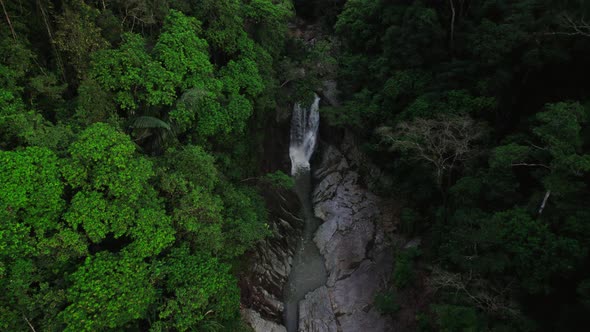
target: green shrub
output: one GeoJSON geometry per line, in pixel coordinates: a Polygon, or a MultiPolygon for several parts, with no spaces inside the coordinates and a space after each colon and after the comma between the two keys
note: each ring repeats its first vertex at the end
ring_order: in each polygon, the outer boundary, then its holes
{"type": "Polygon", "coordinates": [[[292,189],[294,186],[294,181],[292,177],[279,170],[275,171],[276,172],[266,174],[263,178],[264,180],[269,182],[273,185],[281,188],[288,189],[292,189]]]}
{"type": "Polygon", "coordinates": [[[419,220],[419,215],[414,209],[408,208],[402,208],[400,217],[401,223],[401,232],[408,235],[412,235],[416,232],[417,228],[417,224],[419,220]]]}
{"type": "Polygon", "coordinates": [[[393,314],[400,310],[400,306],[396,299],[396,295],[394,291],[390,290],[378,294],[375,298],[375,306],[381,314],[393,314]]]}
{"type": "Polygon", "coordinates": [[[437,322],[439,327],[439,331],[444,332],[472,332],[481,331],[482,327],[476,309],[471,307],[451,305],[437,305],[433,307],[437,317],[437,322]]]}
{"type": "Polygon", "coordinates": [[[413,280],[415,275],[414,270],[414,261],[420,254],[418,248],[408,248],[410,249],[405,249],[398,254],[393,274],[393,281],[396,287],[400,289],[404,288],[410,285],[413,280]]]}

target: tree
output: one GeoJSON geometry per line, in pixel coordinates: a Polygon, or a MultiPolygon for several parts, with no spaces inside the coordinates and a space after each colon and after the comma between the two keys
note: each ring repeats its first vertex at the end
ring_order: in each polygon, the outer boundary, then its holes
{"type": "Polygon", "coordinates": [[[184,149],[179,151],[170,151],[170,158],[163,162],[159,171],[161,180],[160,187],[163,193],[169,197],[168,201],[173,212],[172,219],[178,232],[178,236],[189,243],[201,252],[210,254],[226,259],[231,259],[242,254],[258,241],[268,234],[266,223],[266,214],[259,196],[255,191],[235,186],[228,182],[220,179],[221,175],[214,163],[214,159],[199,147],[195,146],[188,146],[184,149]]]}
{"type": "Polygon", "coordinates": [[[69,305],[60,313],[59,317],[67,327],[63,331],[90,331],[102,329],[112,329],[127,326],[145,316],[149,307],[154,301],[156,297],[156,290],[151,282],[149,265],[139,259],[104,252],[86,258],[83,264],[68,278],[72,285],[68,290],[67,295],[69,305]]]}
{"type": "Polygon", "coordinates": [[[229,272],[230,266],[221,262],[217,259],[201,252],[191,252],[187,246],[182,246],[173,250],[160,264],[159,269],[164,289],[171,295],[164,297],[159,309],[160,313],[157,322],[151,327],[154,331],[171,329],[171,328],[181,331],[196,329],[215,323],[222,326],[226,322],[236,318],[238,314],[239,292],[235,279],[229,272]]]}
{"type": "Polygon", "coordinates": [[[475,149],[474,144],[482,135],[481,127],[470,118],[466,116],[459,117],[447,116],[442,116],[437,119],[428,119],[418,118],[410,122],[401,122],[394,131],[388,127],[382,127],[377,130],[384,142],[393,150],[407,151],[416,159],[430,164],[434,169],[435,180],[438,186],[442,188],[443,184],[443,177],[453,171],[456,166],[473,156],[475,149]]]}
{"type": "Polygon", "coordinates": [[[128,202],[133,203],[140,199],[141,194],[144,190],[147,181],[153,174],[150,161],[135,154],[135,148],[128,136],[118,131],[110,125],[103,123],[96,123],[89,127],[80,134],[77,140],[70,146],[69,151],[71,158],[69,163],[64,165],[63,172],[67,183],[74,189],[78,189],[98,192],[109,198],[125,198],[128,202]]]}
{"type": "Polygon", "coordinates": [[[22,92],[23,88],[23,81],[26,75],[32,68],[32,63],[35,56],[33,52],[29,48],[24,41],[18,40],[4,36],[0,38],[0,56],[3,60],[0,64],[0,81],[2,88],[12,93],[22,92]]]}
{"type": "MultiPolygon", "coordinates": [[[[32,229],[40,238],[58,227],[57,221],[65,206],[65,202],[62,198],[64,188],[59,172],[57,158],[51,151],[41,148],[31,147],[21,152],[0,152],[1,160],[1,183],[5,189],[0,194],[2,205],[2,219],[6,221],[6,227],[11,223],[18,223],[32,229]]],[[[6,241],[15,241],[20,235],[11,240],[6,237],[6,241]]]]}
{"type": "Polygon", "coordinates": [[[60,222],[60,218],[66,207],[66,203],[63,198],[64,186],[60,173],[60,166],[57,156],[47,148],[29,147],[22,151],[14,152],[0,152],[2,163],[0,170],[0,182],[5,189],[1,194],[3,227],[2,244],[5,259],[15,259],[23,257],[49,256],[57,260],[66,260],[72,257],[78,257],[86,253],[85,241],[60,222]],[[71,241],[63,242],[66,238],[71,241]]]}
{"type": "Polygon", "coordinates": [[[76,100],[76,111],[74,117],[81,125],[88,126],[97,122],[116,122],[117,118],[116,106],[113,95],[99,85],[98,82],[92,79],[86,79],[81,82],[78,88],[78,96],[76,100]]]}
{"type": "MultiPolygon", "coordinates": [[[[121,241],[123,246],[127,245],[131,254],[141,257],[155,256],[174,241],[174,231],[170,222],[148,181],[153,175],[152,164],[146,159],[135,154],[135,147],[126,135],[103,123],[96,123],[81,133],[77,141],[72,144],[69,150],[71,157],[65,164],[62,171],[68,184],[73,190],[73,197],[68,210],[64,217],[65,221],[74,228],[81,226],[90,241],[99,245],[110,236],[121,241]],[[129,245],[123,236],[129,236],[133,240],[129,245]]],[[[107,244],[103,244],[107,249],[111,249],[107,244]]]]}
{"type": "Polygon", "coordinates": [[[133,114],[143,102],[149,106],[158,105],[171,105],[176,98],[176,88],[174,75],[163,68],[159,61],[154,61],[145,49],[145,41],[139,34],[127,33],[122,36],[123,42],[116,50],[101,50],[94,53],[91,77],[97,81],[104,88],[115,93],[115,99],[121,108],[133,114]]]}
{"type": "Polygon", "coordinates": [[[232,258],[238,257],[265,237],[271,234],[267,223],[268,218],[264,203],[258,193],[250,188],[235,186],[227,183],[222,183],[221,190],[224,203],[224,208],[223,212],[224,220],[223,230],[224,232],[223,257],[232,258]]]}
{"type": "Polygon", "coordinates": [[[533,138],[517,143],[510,143],[494,149],[490,163],[491,167],[510,167],[515,168],[524,167],[538,170],[536,175],[540,178],[546,190],[544,198],[540,204],[538,211],[542,213],[551,194],[565,197],[583,186],[579,178],[590,170],[590,155],[581,152],[583,142],[582,135],[582,126],[586,121],[583,107],[578,103],[557,103],[547,105],[545,111],[537,113],[535,117],[536,126],[531,129],[533,138]]]}
{"type": "Polygon", "coordinates": [[[59,323],[54,321],[57,310],[64,304],[63,285],[52,281],[63,277],[63,272],[76,260],[88,253],[87,241],[74,230],[63,224],[60,219],[66,205],[64,198],[64,185],[60,173],[60,166],[57,156],[47,148],[29,147],[18,151],[0,151],[0,184],[4,189],[0,194],[0,282],[3,291],[0,298],[0,327],[7,330],[17,330],[28,329],[27,325],[30,321],[39,322],[39,327],[56,330],[60,329],[59,323]]]}
{"type": "Polygon", "coordinates": [[[509,268],[514,268],[524,288],[532,292],[546,291],[551,276],[555,273],[562,273],[577,265],[576,261],[582,258],[584,254],[577,242],[572,239],[557,236],[550,231],[548,225],[539,220],[535,220],[525,211],[518,209],[496,213],[490,221],[490,227],[493,227],[500,240],[499,244],[507,253],[507,257],[511,257],[509,268]]]}
{"type": "Polygon", "coordinates": [[[153,51],[156,59],[160,61],[167,70],[174,74],[173,79],[175,85],[184,89],[191,88],[205,88],[206,81],[212,78],[213,70],[213,66],[209,61],[208,42],[198,37],[202,32],[201,23],[193,17],[188,17],[175,10],[171,10],[165,20],[162,33],[159,36],[153,51]]]}
{"type": "Polygon", "coordinates": [[[293,4],[289,1],[254,0],[244,5],[244,14],[248,29],[254,40],[258,42],[266,50],[275,57],[281,50],[287,34],[287,22],[293,13],[293,4]]]}
{"type": "Polygon", "coordinates": [[[25,143],[29,137],[33,136],[35,124],[44,122],[44,119],[37,112],[27,109],[24,103],[20,97],[12,92],[0,88],[0,129],[2,129],[0,136],[1,141],[0,146],[7,147],[13,147],[25,143]]]}
{"type": "Polygon", "coordinates": [[[57,49],[64,54],[76,73],[78,79],[82,79],[86,78],[90,61],[90,55],[95,51],[106,48],[109,44],[101,35],[101,30],[95,25],[93,19],[99,14],[97,10],[81,2],[76,2],[74,9],[66,5],[63,14],[57,17],[57,30],[55,33],[55,41],[57,49]]]}
{"type": "Polygon", "coordinates": [[[203,23],[205,28],[204,33],[205,38],[213,48],[213,59],[221,58],[221,54],[232,55],[238,51],[238,40],[245,34],[242,13],[242,5],[240,1],[234,0],[200,0],[193,3],[192,7],[195,17],[203,23]]]}

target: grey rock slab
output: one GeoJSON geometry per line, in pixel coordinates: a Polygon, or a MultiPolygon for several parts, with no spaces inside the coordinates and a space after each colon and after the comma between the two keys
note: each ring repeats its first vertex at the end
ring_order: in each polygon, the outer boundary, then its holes
{"type": "Polygon", "coordinates": [[[318,185],[316,189],[314,190],[313,199],[314,202],[319,202],[326,201],[330,199],[335,196],[338,186],[342,179],[342,175],[336,172],[328,174],[318,185]]]}
{"type": "Polygon", "coordinates": [[[338,318],[339,323],[341,327],[341,332],[392,332],[397,331],[392,327],[393,323],[391,318],[382,316],[374,307],[367,312],[363,311],[355,312],[349,315],[344,315],[338,318]]]}
{"type": "Polygon", "coordinates": [[[310,293],[300,303],[300,331],[368,332],[395,331],[391,318],[381,316],[374,306],[374,297],[384,290],[391,275],[393,260],[391,245],[382,228],[382,200],[360,185],[359,175],[350,169],[351,164],[343,154],[332,146],[327,146],[322,149],[322,154],[314,175],[317,182],[312,197],[315,215],[324,221],[318,229],[314,237],[314,241],[324,257],[328,278],[325,287],[321,287],[310,293]]]}
{"type": "Polygon", "coordinates": [[[326,246],[331,242],[332,238],[335,234],[338,229],[338,224],[335,220],[331,220],[320,225],[314,237],[314,241],[319,249],[321,254],[325,256],[326,246]]]}
{"type": "Polygon", "coordinates": [[[299,332],[337,332],[337,327],[336,318],[332,309],[331,302],[329,297],[328,290],[324,285],[306,295],[304,299],[299,304],[299,332]]]}
{"type": "Polygon", "coordinates": [[[255,332],[288,332],[284,326],[272,321],[267,320],[261,317],[259,313],[251,309],[242,309],[241,311],[243,319],[253,328],[255,332]]]}
{"type": "Polygon", "coordinates": [[[340,106],[340,103],[338,97],[338,93],[337,82],[334,80],[326,80],[322,82],[322,89],[321,87],[323,97],[325,98],[330,105],[336,107],[340,106]]]}
{"type": "Polygon", "coordinates": [[[338,315],[351,314],[358,311],[362,311],[372,305],[374,298],[383,282],[380,278],[381,277],[377,272],[377,268],[374,263],[364,260],[356,271],[346,278],[336,281],[332,290],[332,300],[334,312],[338,315]]]}
{"type": "Polygon", "coordinates": [[[333,285],[335,281],[353,272],[365,258],[367,245],[373,236],[374,228],[373,224],[369,222],[357,222],[350,231],[346,233],[340,232],[336,232],[330,241],[325,247],[325,253],[324,253],[326,268],[328,272],[328,285],[333,285]]]}
{"type": "Polygon", "coordinates": [[[332,146],[324,146],[321,156],[321,162],[314,168],[313,173],[315,178],[320,180],[330,173],[347,171],[349,167],[348,163],[346,159],[337,149],[332,146]]]}

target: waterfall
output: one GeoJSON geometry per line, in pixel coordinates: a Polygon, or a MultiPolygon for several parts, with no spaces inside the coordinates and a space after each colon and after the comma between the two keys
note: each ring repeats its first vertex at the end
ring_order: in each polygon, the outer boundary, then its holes
{"type": "Polygon", "coordinates": [[[291,137],[289,152],[292,163],[292,174],[295,180],[295,190],[302,204],[302,215],[305,222],[304,230],[295,250],[292,262],[290,274],[284,292],[284,319],[287,332],[298,332],[298,310],[300,301],[304,299],[307,293],[325,285],[327,278],[324,259],[313,240],[314,235],[321,222],[314,214],[311,196],[312,188],[309,162],[315,148],[319,122],[319,98],[316,94],[314,101],[307,109],[298,104],[294,106],[290,133],[291,137]]]}
{"type": "Polygon", "coordinates": [[[293,176],[301,170],[309,170],[310,166],[309,161],[314,151],[316,144],[317,133],[319,126],[319,104],[320,100],[319,96],[315,95],[313,103],[308,108],[304,108],[301,104],[297,103],[294,107],[291,124],[290,141],[289,153],[291,161],[291,172],[293,176]]]}

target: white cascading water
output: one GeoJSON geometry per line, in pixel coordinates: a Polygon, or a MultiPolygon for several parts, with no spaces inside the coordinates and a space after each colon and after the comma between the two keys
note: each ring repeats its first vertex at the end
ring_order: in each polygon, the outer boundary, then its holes
{"type": "Polygon", "coordinates": [[[315,94],[313,103],[306,109],[298,103],[294,106],[291,123],[290,142],[289,152],[292,166],[291,170],[292,176],[302,170],[309,170],[310,166],[309,161],[314,151],[316,144],[317,133],[319,126],[319,107],[320,97],[315,94]]]}

